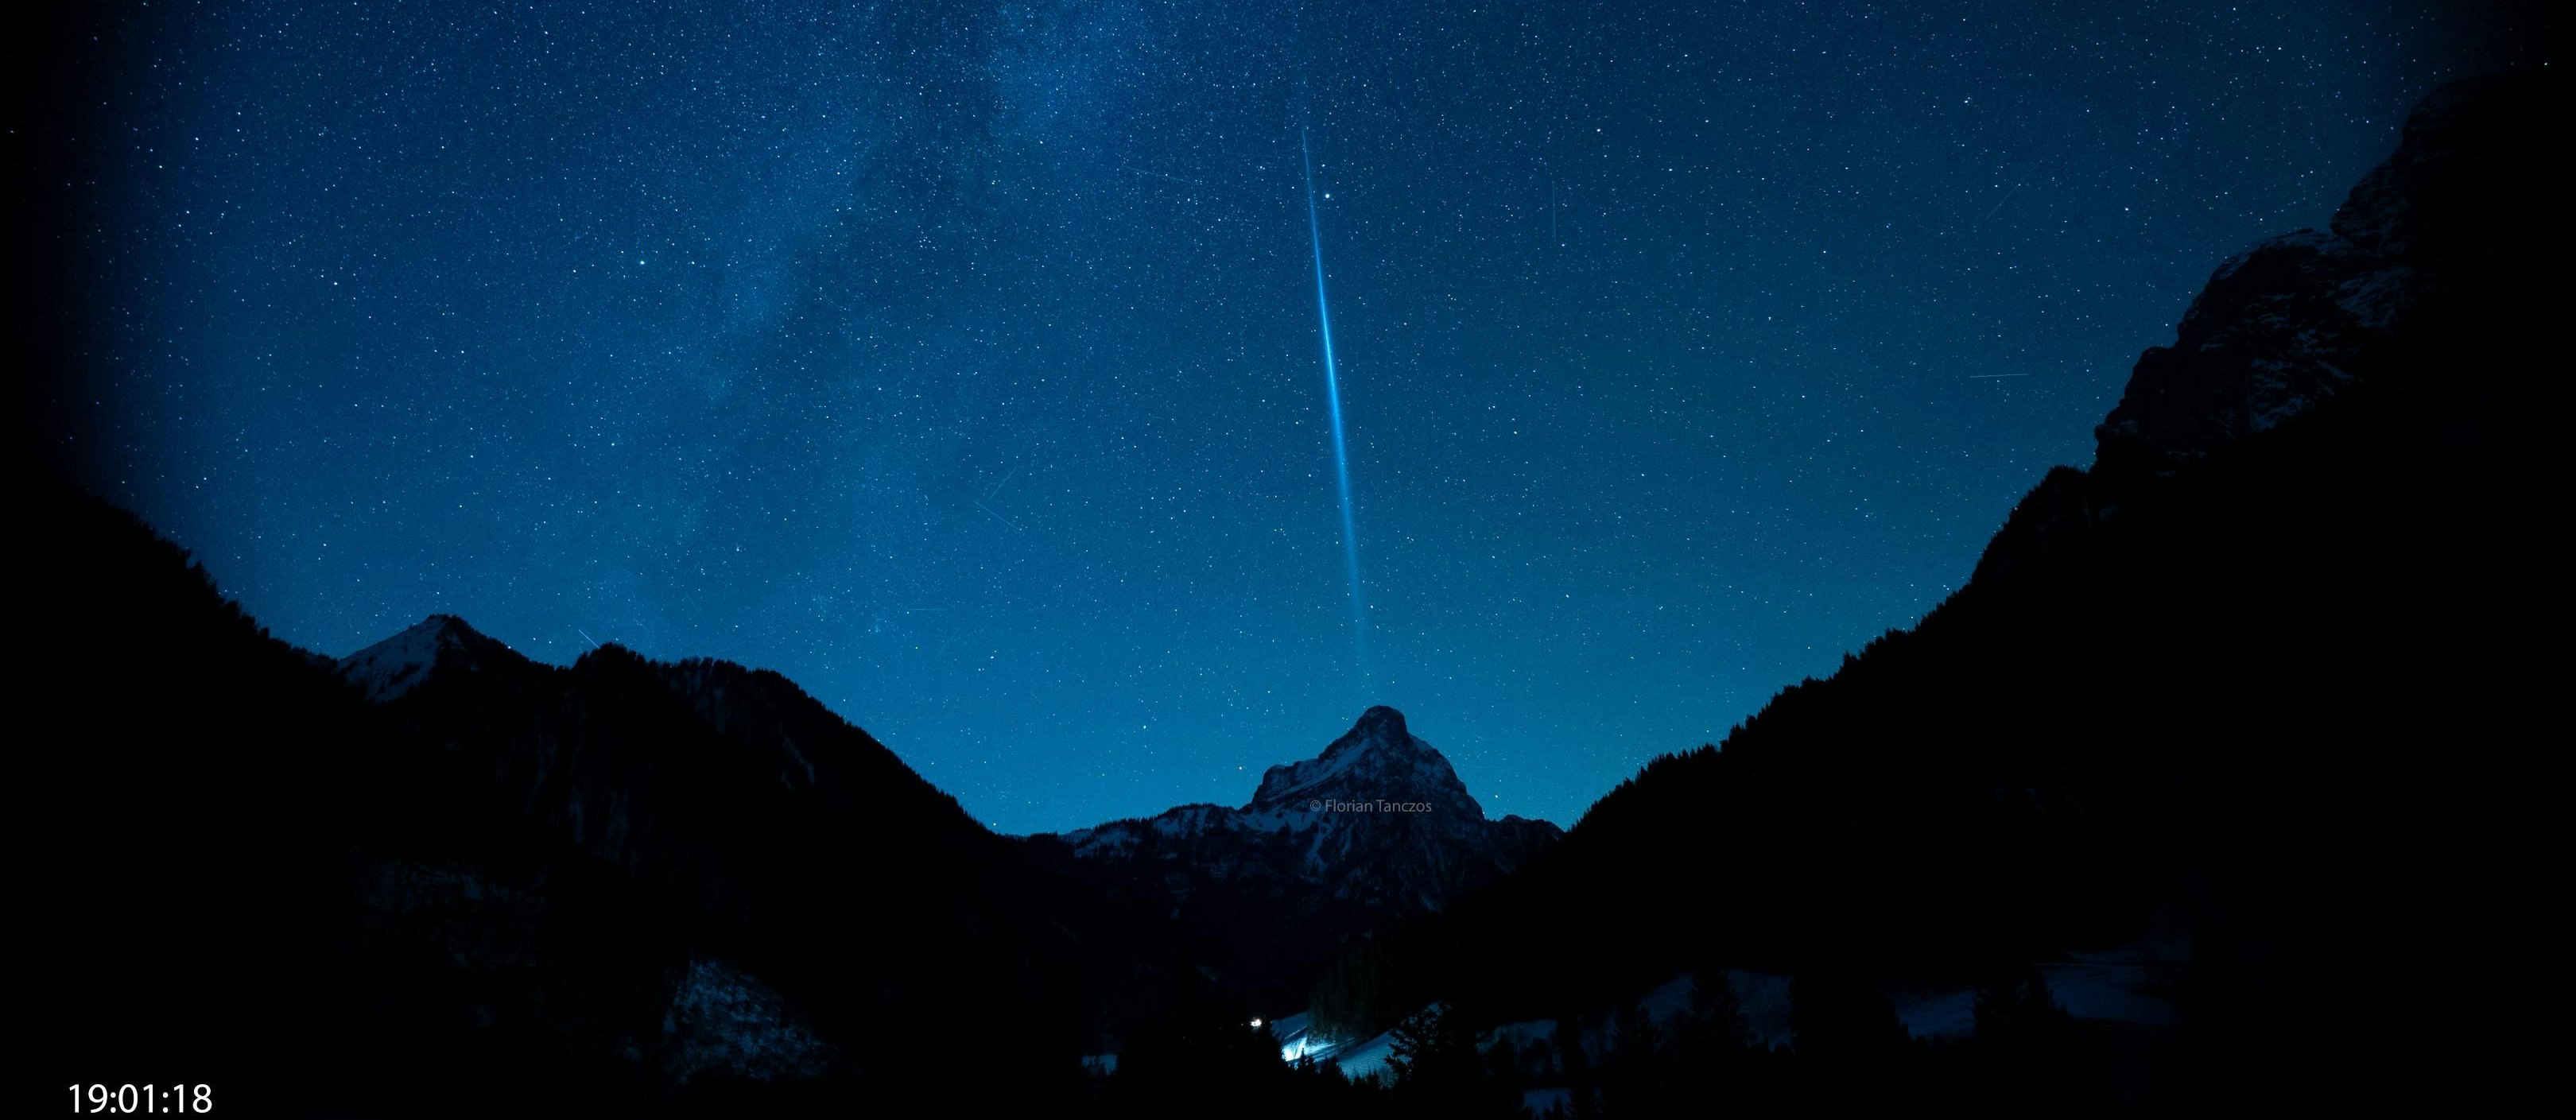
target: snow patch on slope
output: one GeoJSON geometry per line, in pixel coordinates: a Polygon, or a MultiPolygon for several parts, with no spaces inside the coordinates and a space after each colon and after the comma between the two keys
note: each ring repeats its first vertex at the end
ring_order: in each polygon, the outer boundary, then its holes
{"type": "Polygon", "coordinates": [[[434,670],[441,656],[450,650],[462,648],[465,634],[473,633],[460,619],[449,615],[433,615],[421,622],[337,661],[337,672],[360,687],[370,701],[381,703],[394,699],[417,687],[434,670]]]}
{"type": "Polygon", "coordinates": [[[692,962],[666,1013],[664,1068],[680,1084],[707,1073],[719,1071],[760,1081],[807,1078],[821,1074],[830,1054],[829,1047],[789,1014],[783,997],[759,980],[719,961],[703,960],[692,962]]]}

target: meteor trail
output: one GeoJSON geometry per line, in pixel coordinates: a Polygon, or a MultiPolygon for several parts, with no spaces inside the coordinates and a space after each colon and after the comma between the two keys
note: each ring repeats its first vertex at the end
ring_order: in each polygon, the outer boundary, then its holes
{"type": "Polygon", "coordinates": [[[1011,521],[980,500],[974,500],[974,504],[981,510],[1006,526],[1011,528],[1016,532],[1023,532],[1022,528],[1011,521]]]}
{"type": "Polygon", "coordinates": [[[1301,127],[1301,155],[1314,265],[1324,369],[1326,374],[1339,493],[1342,534],[1353,617],[1355,669],[1364,681],[1368,675],[1365,617],[1356,540],[1351,483],[1329,313],[1310,149],[1306,131],[1301,127]]]}

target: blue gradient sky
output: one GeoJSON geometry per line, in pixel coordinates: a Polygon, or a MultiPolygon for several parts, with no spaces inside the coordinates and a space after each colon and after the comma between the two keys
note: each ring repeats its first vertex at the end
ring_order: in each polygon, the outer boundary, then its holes
{"type": "Polygon", "coordinates": [[[1716,739],[1776,690],[1925,611],[1962,580],[2006,509],[2053,463],[2090,461],[2090,428],[2217,263],[2263,236],[2321,223],[2430,85],[2511,54],[2497,27],[2388,3],[1929,4],[1434,5],[1352,4],[201,4],[112,22],[75,243],[95,341],[61,455],[188,547],[277,634],[335,656],[446,611],[538,658],[569,662],[595,637],[663,658],[711,655],[784,671],[1005,831],[1060,829],[1197,800],[1244,801],[1265,765],[1314,754],[1371,702],[1400,706],[1493,810],[1570,821],[1648,757],[1716,739]],[[1372,672],[1356,675],[1299,161],[1299,127],[1310,128],[1349,435],[1372,672]]]}

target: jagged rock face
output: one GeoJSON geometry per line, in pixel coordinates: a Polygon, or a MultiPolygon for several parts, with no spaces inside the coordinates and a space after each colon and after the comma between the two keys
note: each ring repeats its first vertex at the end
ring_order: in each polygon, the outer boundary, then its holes
{"type": "Polygon", "coordinates": [[[1315,887],[1341,899],[1395,911],[1434,911],[1462,892],[1514,868],[1561,835],[1552,824],[1510,816],[1491,822],[1445,758],[1427,742],[1410,734],[1400,711],[1382,706],[1370,708],[1351,729],[1316,758],[1269,768],[1249,805],[1232,816],[1230,827],[1291,834],[1307,842],[1296,872],[1315,887]]]}
{"type": "Polygon", "coordinates": [[[2364,372],[2356,363],[2414,302],[2413,269],[2404,262],[2365,251],[2339,236],[2302,230],[2266,243],[2223,264],[2182,320],[2174,346],[2149,349],[2138,362],[2123,398],[2096,432],[2105,459],[2133,451],[2162,471],[2193,461],[2222,446],[2276,426],[2347,389],[2364,372]]]}
{"type": "Polygon", "coordinates": [[[2379,367],[2404,348],[2393,345],[2428,308],[2495,290],[2501,273],[2560,253],[2539,245],[2565,240],[2549,189],[2564,178],[2545,164],[2559,143],[2545,78],[2524,74],[2458,81],[2432,94],[2409,119],[2398,151],[2356,185],[2334,216],[2331,231],[2302,230],[2272,239],[2222,264],[2182,318],[2173,344],[2144,351],[2116,407],[2097,428],[2097,463],[2087,472],[2055,471],[2018,506],[1977,565],[1978,579],[2014,569],[2116,513],[2124,494],[2298,417],[2368,382],[2402,375],[2379,367]]]}
{"type": "Polygon", "coordinates": [[[2129,460],[2164,473],[2312,409],[2372,375],[2367,361],[2417,308],[2499,262],[2528,256],[2530,238],[2556,236],[2545,185],[2559,180],[2541,166],[2554,142],[2532,77],[2516,76],[2460,81],[2435,92],[2409,119],[2398,151],[2356,185],[2334,216],[2330,232],[2303,230],[2273,239],[2223,264],[2184,316],[2172,346],[2149,349],[2137,364],[2121,401],[2097,430],[2103,462],[2129,460]]]}
{"type": "Polygon", "coordinates": [[[1056,851],[1073,872],[1113,893],[1155,900],[1199,935],[1212,968],[1252,988],[1283,982],[1337,941],[1385,917],[1438,910],[1461,895],[1520,866],[1563,835],[1554,824],[1512,816],[1490,820],[1441,753],[1410,733],[1400,711],[1375,706],[1317,758],[1269,768],[1251,802],[1240,807],[1185,805],[1154,816],[1030,839],[1041,852],[1056,851]]]}
{"type": "Polygon", "coordinates": [[[1426,742],[1411,735],[1400,711],[1379,705],[1366,711],[1354,727],[1316,758],[1268,768],[1246,812],[1255,814],[1317,812],[1326,801],[1353,802],[1370,799],[1436,805],[1435,818],[1448,823],[1482,822],[1485,815],[1445,758],[1426,742]]]}

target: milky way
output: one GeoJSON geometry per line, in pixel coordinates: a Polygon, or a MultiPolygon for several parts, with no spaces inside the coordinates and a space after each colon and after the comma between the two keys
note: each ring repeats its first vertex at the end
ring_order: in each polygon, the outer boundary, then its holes
{"type": "Polygon", "coordinates": [[[445,611],[537,658],[568,663],[599,642],[778,669],[882,740],[982,819],[1022,832],[1249,797],[1264,766],[1314,755],[1372,702],[1400,707],[1490,809],[1565,821],[1652,756],[1717,739],[1777,691],[1930,608],[1961,581],[2010,507],[2052,464],[2083,461],[2139,350],[2162,342],[2215,266],[2263,237],[2321,224],[2433,83],[2521,49],[2428,5],[2351,2],[1481,5],[1418,2],[610,3],[376,4],[59,5],[90,71],[47,196],[74,373],[57,395],[57,457],[185,545],[277,635],[338,656],[445,611]],[[1339,334],[1323,327],[1321,192],[1305,190],[1298,123],[1313,128],[1339,334]],[[1315,407],[1318,332],[1355,377],[1325,362],[1327,414],[1315,407]],[[1363,611],[1354,520],[1368,527],[1363,611]]]}

